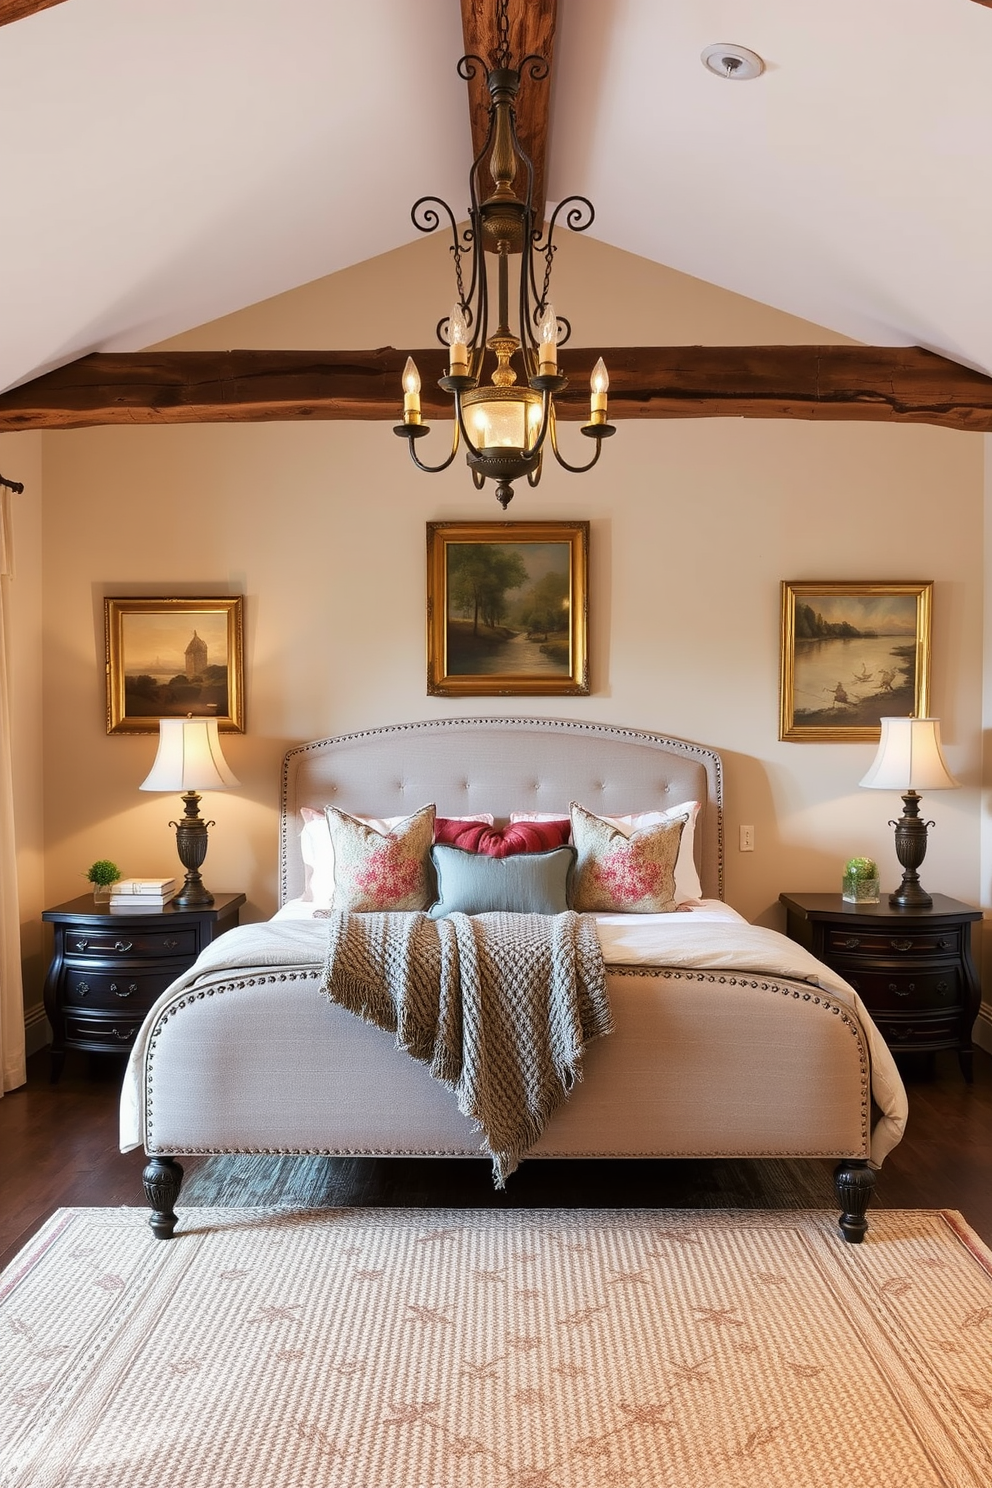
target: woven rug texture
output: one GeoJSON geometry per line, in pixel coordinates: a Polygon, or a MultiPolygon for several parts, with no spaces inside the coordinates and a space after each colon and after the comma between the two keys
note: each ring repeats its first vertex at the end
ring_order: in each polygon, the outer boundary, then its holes
{"type": "Polygon", "coordinates": [[[201,1208],[187,1212],[175,1241],[156,1242],[140,1209],[61,1209],[0,1276],[0,1485],[9,1488],[404,1488],[845,1488],[987,1488],[992,1481],[992,1256],[959,1215],[945,1211],[875,1211],[866,1243],[852,1247],[838,1238],[834,1211],[403,1210],[375,1208],[310,1211],[201,1208]]]}

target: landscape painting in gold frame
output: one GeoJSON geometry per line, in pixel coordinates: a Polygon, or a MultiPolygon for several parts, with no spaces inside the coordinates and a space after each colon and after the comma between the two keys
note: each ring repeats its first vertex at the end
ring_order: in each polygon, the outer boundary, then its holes
{"type": "Polygon", "coordinates": [[[929,706],[932,581],[873,582],[807,581],[782,583],[780,739],[790,741],[878,741],[882,716],[925,717],[929,706]]]}
{"type": "Polygon", "coordinates": [[[159,718],[216,717],[220,731],[243,732],[245,725],[243,678],[243,600],[240,595],[202,598],[144,597],[105,597],[105,617],[107,734],[157,733],[159,718]]]}
{"type": "Polygon", "coordinates": [[[589,693],[587,637],[589,522],[501,522],[427,523],[427,691],[432,696],[524,696],[585,695],[589,693]]]}

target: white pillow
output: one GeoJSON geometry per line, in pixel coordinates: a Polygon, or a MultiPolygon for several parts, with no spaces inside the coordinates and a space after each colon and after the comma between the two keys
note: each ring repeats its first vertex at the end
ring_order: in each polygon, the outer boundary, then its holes
{"type": "MultiPolygon", "coordinates": [[[[694,856],[694,830],[701,803],[692,801],[661,810],[617,816],[604,815],[603,819],[629,836],[635,831],[662,823],[689,812],[689,818],[683,830],[675,871],[675,898],[678,903],[701,899],[703,895],[694,856]]],[[[510,821],[540,821],[564,819],[566,813],[521,813],[511,813],[510,821]]]]}
{"type": "MultiPolygon", "coordinates": [[[[305,868],[305,881],[303,901],[325,909],[330,907],[334,886],[334,853],[327,819],[323,808],[305,806],[300,809],[304,824],[300,834],[300,849],[305,868]]],[[[374,830],[385,835],[407,818],[407,814],[386,818],[377,818],[348,813],[374,830]]],[[[469,821],[481,821],[493,826],[494,818],[491,814],[482,813],[455,819],[469,821]]]]}

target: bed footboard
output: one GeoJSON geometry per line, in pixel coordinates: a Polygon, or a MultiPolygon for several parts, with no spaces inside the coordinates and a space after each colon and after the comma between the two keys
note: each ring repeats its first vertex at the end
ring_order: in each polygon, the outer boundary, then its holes
{"type": "MultiPolygon", "coordinates": [[[[871,1058],[864,1025],[844,1001],[807,984],[760,976],[633,968],[610,971],[609,986],[616,1031],[586,1048],[583,1080],[549,1124],[529,1157],[806,1157],[839,1159],[836,1178],[842,1233],[854,1242],[866,1232],[865,1211],[873,1184],[871,1058]]],[[[130,1067],[121,1146],[143,1145],[150,1158],[144,1178],[156,1236],[173,1234],[183,1154],[259,1153],[382,1156],[479,1156],[479,1138],[452,1093],[430,1078],[426,1068],[395,1047],[393,1036],[326,1002],[313,967],[208,978],[162,999],[149,1018],[143,1056],[130,1067]]]]}

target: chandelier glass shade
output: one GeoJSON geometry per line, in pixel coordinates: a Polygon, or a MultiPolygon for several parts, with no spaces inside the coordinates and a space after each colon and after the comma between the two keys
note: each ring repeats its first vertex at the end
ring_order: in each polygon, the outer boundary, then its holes
{"type": "Polygon", "coordinates": [[[534,169],[516,134],[515,103],[524,72],[533,83],[548,79],[545,59],[529,54],[515,68],[510,61],[506,0],[497,0],[498,46],[489,65],[472,53],[461,58],[457,73],[467,82],[484,72],[490,98],[488,135],[469,172],[469,225],[460,230],[450,207],[440,197],[424,196],[413,205],[412,220],[419,231],[434,232],[445,220],[450,228],[457,297],[452,312],[437,324],[437,337],[449,354],[448,372],[438,383],[453,398],[455,425],[451,452],[441,464],[431,466],[420,459],[416,445],[430,430],[422,421],[419,372],[409,357],[403,372],[404,420],[393,432],[407,439],[415,465],[431,474],[448,468],[462,443],[477,490],[490,478],[496,483],[496,496],[504,510],[513,496],[512,482],[525,477],[531,486],[538,485],[546,444],[564,468],[576,474],[595,466],[604,439],[616,432],[607,419],[608,374],[600,357],[591,376],[590,417],[580,432],[596,441],[593,455],[584,465],[571,465],[558,450],[554,400],[568,385],[558,366],[558,348],[570,339],[570,322],[557,315],[549,297],[557,224],[562,220],[571,230],[584,231],[594,221],[594,207],[585,197],[571,196],[558,203],[547,226],[535,220],[534,169]],[[482,381],[487,353],[496,358],[489,382],[482,381]]]}

